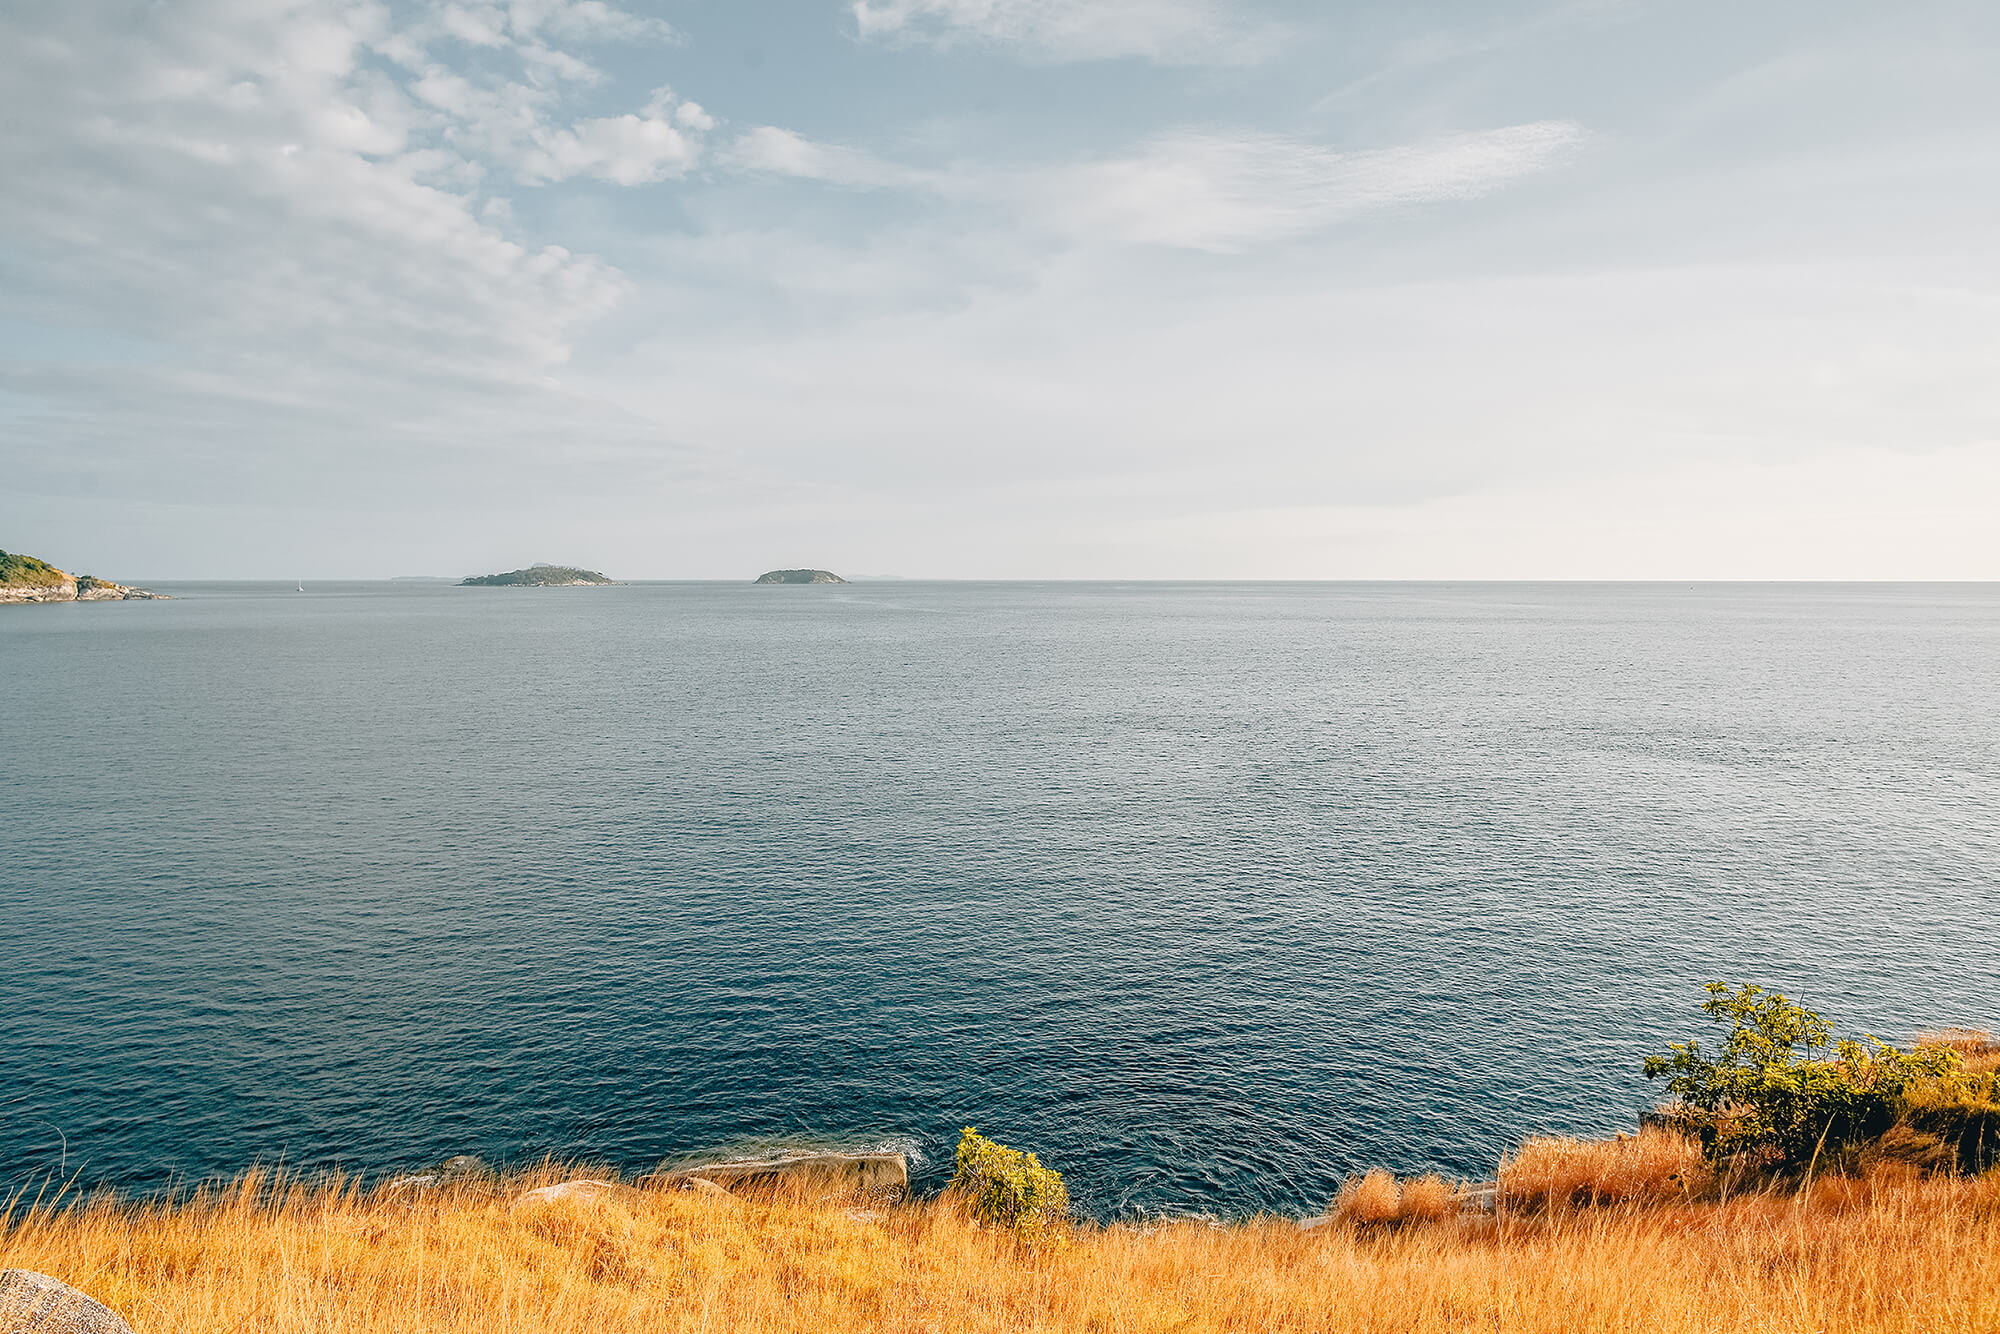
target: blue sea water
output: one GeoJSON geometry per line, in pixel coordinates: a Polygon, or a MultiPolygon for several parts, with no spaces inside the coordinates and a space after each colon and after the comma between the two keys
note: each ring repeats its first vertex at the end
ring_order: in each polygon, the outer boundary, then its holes
{"type": "Polygon", "coordinates": [[[1656,1094],[1636,1073],[1643,1052],[1699,1028],[1699,986],[1711,977],[1781,985],[1848,1027],[1894,1036],[1948,1024],[2000,1025],[2000,587],[1977,586],[878,584],[826,588],[669,584],[547,591],[380,584],[167,586],[179,601],[0,608],[0,748],[10,801],[0,828],[0,1187],[63,1171],[137,1190],[266,1163],[389,1171],[468,1151],[506,1162],[576,1154],[634,1169],[722,1144],[778,1138],[915,1146],[937,1186],[963,1124],[1042,1154],[1090,1213],[1313,1211],[1359,1166],[1483,1175],[1524,1134],[1625,1129],[1656,1094]]]}

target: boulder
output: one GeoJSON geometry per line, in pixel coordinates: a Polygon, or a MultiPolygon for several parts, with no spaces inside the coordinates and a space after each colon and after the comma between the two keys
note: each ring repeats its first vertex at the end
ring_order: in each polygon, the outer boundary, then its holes
{"type": "Polygon", "coordinates": [[[0,1270],[0,1334],[133,1334],[129,1325],[114,1312],[77,1289],[46,1275],[22,1269],[0,1270]]]}
{"type": "Polygon", "coordinates": [[[658,1186],[683,1186],[698,1178],[732,1193],[796,1188],[815,1195],[861,1195],[899,1199],[908,1193],[908,1163],[904,1154],[896,1152],[867,1153],[805,1153],[705,1164],[656,1173],[643,1183],[658,1186]]]}
{"type": "Polygon", "coordinates": [[[735,1201],[737,1197],[730,1191],[705,1177],[691,1176],[682,1179],[678,1184],[683,1188],[715,1199],[735,1201]]]}
{"type": "Polygon", "coordinates": [[[620,1189],[615,1183],[591,1179],[578,1179],[528,1190],[513,1202],[513,1206],[536,1205],[567,1201],[587,1201],[599,1199],[620,1189]]]}

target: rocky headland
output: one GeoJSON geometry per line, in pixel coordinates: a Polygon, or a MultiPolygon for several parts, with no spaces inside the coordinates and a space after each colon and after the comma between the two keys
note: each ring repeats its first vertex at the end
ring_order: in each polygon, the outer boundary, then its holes
{"type": "Polygon", "coordinates": [[[163,600],[168,596],[87,575],[73,575],[35,557],[0,551],[0,603],[33,603],[124,600],[163,600]]]}
{"type": "Polygon", "coordinates": [[[818,569],[783,569],[766,572],[757,578],[756,584],[842,584],[848,581],[830,571],[818,569]]]}

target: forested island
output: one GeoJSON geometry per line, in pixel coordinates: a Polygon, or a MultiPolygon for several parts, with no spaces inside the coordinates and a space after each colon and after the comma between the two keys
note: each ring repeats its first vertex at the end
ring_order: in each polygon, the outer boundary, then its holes
{"type": "Polygon", "coordinates": [[[525,568],[502,573],[468,577],[461,581],[460,586],[557,587],[580,586],[607,586],[617,583],[600,572],[575,567],[536,564],[525,568]]]}
{"type": "Polygon", "coordinates": [[[756,584],[841,584],[849,581],[829,571],[818,569],[784,569],[766,572],[756,580],[756,584]]]}

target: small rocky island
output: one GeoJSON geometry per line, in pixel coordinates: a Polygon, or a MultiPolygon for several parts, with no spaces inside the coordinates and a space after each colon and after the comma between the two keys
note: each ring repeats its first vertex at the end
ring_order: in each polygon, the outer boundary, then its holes
{"type": "Polygon", "coordinates": [[[617,582],[598,572],[580,568],[537,563],[529,567],[508,572],[464,578],[459,586],[556,587],[613,585],[617,582]]]}
{"type": "Polygon", "coordinates": [[[126,600],[166,600],[167,595],[123,585],[88,575],[72,575],[35,557],[0,550],[0,603],[29,603],[126,600]]]}
{"type": "Polygon", "coordinates": [[[766,572],[756,580],[756,584],[842,584],[848,581],[829,571],[817,569],[785,569],[766,572]]]}

